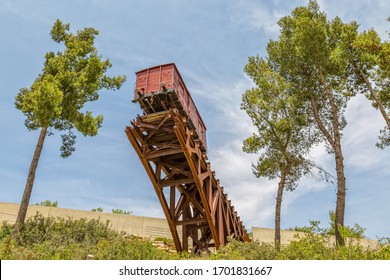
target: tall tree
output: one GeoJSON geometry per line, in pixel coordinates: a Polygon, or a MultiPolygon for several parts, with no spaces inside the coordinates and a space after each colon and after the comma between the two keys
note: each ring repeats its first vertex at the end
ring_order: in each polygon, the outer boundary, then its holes
{"type": "Polygon", "coordinates": [[[346,179],[344,173],[344,160],[341,143],[342,131],[346,124],[344,113],[350,94],[347,86],[348,82],[345,61],[339,59],[337,47],[343,35],[343,29],[344,23],[338,18],[328,22],[326,15],[322,12],[316,1],[310,1],[308,6],[295,8],[291,15],[281,18],[278,23],[281,29],[278,40],[269,42],[267,49],[270,63],[274,69],[290,83],[292,95],[302,102],[307,114],[311,115],[316,128],[321,134],[330,153],[334,154],[337,178],[337,193],[335,217],[335,232],[337,245],[345,245],[340,230],[344,225],[345,202],[346,196],[346,179]]]}
{"type": "Polygon", "coordinates": [[[281,238],[281,208],[284,189],[294,190],[300,178],[304,175],[313,175],[319,178],[327,174],[312,161],[307,158],[311,148],[318,140],[318,136],[311,131],[310,123],[301,103],[295,96],[290,94],[290,84],[273,70],[268,62],[258,56],[250,58],[244,70],[257,86],[243,93],[241,107],[250,117],[254,125],[257,129],[257,133],[246,139],[243,145],[243,150],[248,153],[261,153],[260,157],[253,169],[254,174],[258,177],[266,177],[272,179],[279,178],[275,209],[275,247],[280,250],[281,238]],[[319,171],[317,175],[312,171],[315,167],[319,171]]]}
{"type": "Polygon", "coordinates": [[[124,76],[109,77],[104,73],[112,66],[109,60],[105,60],[98,53],[94,45],[94,41],[99,32],[92,28],[86,28],[73,35],[70,31],[70,25],[57,20],[51,29],[51,37],[55,42],[64,44],[65,50],[57,53],[51,52],[46,53],[44,65],[41,73],[29,88],[22,88],[16,96],[15,101],[16,108],[22,111],[26,117],[25,124],[30,131],[40,129],[40,133],[28,174],[27,180],[20,206],[14,230],[14,237],[18,232],[24,223],[30,198],[32,192],[35,175],[39,160],[46,136],[54,130],[67,131],[62,136],[61,156],[65,158],[71,155],[74,150],[76,136],[71,130],[76,129],[85,136],[96,136],[104,118],[98,114],[95,118],[90,111],[82,112],[85,103],[98,100],[100,89],[119,89],[125,80],[124,76]]]}

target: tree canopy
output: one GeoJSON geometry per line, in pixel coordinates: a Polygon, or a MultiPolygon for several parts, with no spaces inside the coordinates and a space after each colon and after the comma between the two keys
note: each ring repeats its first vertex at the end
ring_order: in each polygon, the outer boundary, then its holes
{"type": "Polygon", "coordinates": [[[64,51],[46,53],[44,65],[42,71],[33,83],[30,88],[22,88],[17,95],[15,101],[16,108],[22,111],[26,117],[25,125],[30,131],[45,127],[61,131],[67,131],[62,136],[61,157],[68,157],[75,149],[74,147],[76,136],[71,130],[75,128],[85,136],[95,136],[103,121],[103,115],[93,116],[91,111],[82,112],[84,105],[89,102],[98,100],[100,89],[119,89],[125,80],[124,76],[109,77],[105,73],[112,65],[108,59],[103,59],[94,45],[94,41],[99,32],[92,28],[86,28],[74,34],[70,32],[70,25],[57,20],[50,33],[52,38],[55,42],[64,44],[64,51]]]}
{"type": "Polygon", "coordinates": [[[303,174],[309,174],[311,168],[316,164],[305,157],[309,152],[312,146],[319,141],[318,135],[315,135],[308,122],[307,116],[302,109],[302,105],[296,97],[290,94],[291,86],[285,79],[276,72],[272,70],[269,63],[263,59],[257,56],[255,57],[250,57],[248,63],[245,68],[246,73],[254,80],[256,87],[246,91],[242,98],[241,108],[247,112],[257,129],[257,133],[248,138],[244,141],[243,150],[249,153],[256,153],[260,151],[261,155],[256,165],[253,166],[253,172],[258,177],[266,177],[270,179],[280,178],[283,170],[288,171],[286,175],[286,183],[285,187],[293,190],[297,182],[303,174]]]}

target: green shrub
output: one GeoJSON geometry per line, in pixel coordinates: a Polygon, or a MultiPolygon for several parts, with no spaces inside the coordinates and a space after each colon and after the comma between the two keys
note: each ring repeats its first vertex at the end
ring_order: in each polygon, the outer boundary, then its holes
{"type": "Polygon", "coordinates": [[[217,253],[210,256],[211,259],[236,260],[324,260],[390,260],[390,245],[383,245],[378,249],[366,248],[358,244],[349,242],[344,246],[336,248],[335,246],[329,244],[329,236],[324,234],[307,233],[305,237],[297,237],[297,240],[292,241],[287,245],[283,246],[278,251],[273,244],[269,244],[256,242],[241,242],[233,240],[225,246],[220,249],[217,253]]]}
{"type": "Polygon", "coordinates": [[[90,220],[82,219],[76,220],[69,218],[59,218],[45,217],[38,213],[27,220],[19,234],[15,240],[11,239],[12,226],[5,224],[1,227],[0,234],[0,259],[39,259],[44,260],[48,259],[77,260],[85,259],[89,257],[95,259],[135,259],[139,260],[146,259],[150,260],[157,259],[178,259],[179,255],[160,250],[153,246],[150,241],[134,237],[127,237],[123,234],[109,228],[109,223],[103,223],[98,220],[90,220]]]}
{"type": "Polygon", "coordinates": [[[314,223],[306,235],[277,250],[272,244],[256,242],[241,242],[233,240],[213,254],[204,254],[195,256],[187,253],[172,253],[170,249],[173,245],[171,240],[164,238],[157,238],[156,240],[163,241],[165,245],[171,245],[160,249],[153,245],[152,240],[132,236],[128,236],[109,228],[109,223],[103,223],[98,220],[51,218],[44,217],[38,213],[26,221],[20,233],[16,239],[12,239],[11,235],[13,226],[4,222],[0,230],[0,259],[12,259],[16,260],[23,259],[53,260],[57,259],[66,260],[98,259],[121,260],[157,260],[200,259],[225,260],[390,260],[390,247],[388,239],[382,239],[382,244],[379,248],[371,249],[352,243],[348,243],[342,247],[329,246],[327,234],[315,234],[312,229],[317,228],[314,223]]]}
{"type": "Polygon", "coordinates": [[[112,213],[114,214],[118,214],[127,215],[133,216],[133,212],[125,210],[119,209],[112,209],[112,213]]]}
{"type": "Polygon", "coordinates": [[[308,233],[305,237],[301,237],[296,240],[291,241],[289,245],[282,247],[281,251],[279,251],[276,258],[280,260],[320,260],[331,259],[332,252],[332,248],[327,245],[327,240],[322,235],[318,235],[313,233],[308,233]]]}
{"type": "Polygon", "coordinates": [[[50,200],[47,200],[43,201],[39,203],[35,203],[34,205],[39,206],[54,207],[56,207],[54,208],[58,207],[58,201],[51,202],[53,201],[50,200]]]}
{"type": "Polygon", "coordinates": [[[178,259],[178,255],[174,254],[161,250],[157,249],[151,242],[137,237],[132,236],[130,237],[125,237],[121,239],[118,239],[113,242],[109,242],[106,240],[102,240],[98,243],[96,247],[96,251],[95,255],[97,259],[103,259],[118,260],[122,259],[135,260],[153,260],[174,259],[178,259]]]}
{"type": "Polygon", "coordinates": [[[3,223],[0,229],[0,241],[4,239],[5,238],[10,236],[12,232],[12,228],[14,228],[6,222],[3,222],[3,223]]]}
{"type": "Polygon", "coordinates": [[[267,260],[271,260],[275,259],[276,251],[273,245],[265,243],[261,243],[256,241],[254,242],[242,242],[235,240],[231,240],[227,245],[223,247],[215,254],[211,255],[211,259],[236,260],[256,260],[260,259],[267,260]]]}
{"type": "Polygon", "coordinates": [[[385,245],[380,248],[380,249],[373,253],[373,259],[382,260],[390,260],[390,245],[385,245]]]}

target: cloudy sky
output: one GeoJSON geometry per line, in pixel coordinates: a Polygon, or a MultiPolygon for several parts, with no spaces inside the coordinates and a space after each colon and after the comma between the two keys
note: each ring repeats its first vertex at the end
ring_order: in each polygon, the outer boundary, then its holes
{"type": "MultiPolygon", "coordinates": [[[[0,0],[0,129],[1,133],[0,178],[0,202],[19,203],[24,189],[27,173],[38,137],[38,131],[29,131],[24,127],[24,115],[14,107],[14,98],[20,88],[29,87],[41,70],[45,53],[60,47],[50,39],[50,29],[57,18],[70,25],[73,32],[86,27],[92,27],[101,31],[95,43],[101,54],[112,61],[111,75],[125,74],[128,80],[118,92],[101,92],[101,98],[87,107],[95,113],[104,115],[104,123],[97,137],[86,138],[79,134],[75,153],[65,160],[60,157],[61,138],[58,133],[47,138],[37,172],[31,203],[47,200],[58,201],[60,207],[89,210],[100,206],[107,212],[114,208],[132,211],[135,215],[163,217],[163,213],[153,189],[139,160],[124,132],[125,126],[141,112],[137,104],[131,103],[136,71],[156,65],[175,62],[207,126],[208,156],[212,167],[239,213],[246,227],[273,227],[275,198],[277,182],[254,178],[250,166],[259,156],[242,153],[242,141],[254,131],[249,119],[240,108],[241,94],[253,85],[243,71],[249,55],[266,56],[265,48],[268,40],[277,38],[279,30],[277,22],[280,17],[290,14],[293,8],[307,4],[307,1],[258,0],[238,1],[214,0],[181,0],[41,1],[0,0]]],[[[385,125],[380,116],[362,96],[351,99],[347,112],[348,125],[344,131],[343,144],[347,182],[346,224],[352,226],[356,223],[366,228],[368,238],[390,237],[390,148],[381,151],[375,147],[379,130],[385,125]]],[[[282,208],[282,228],[308,225],[310,220],[319,220],[324,227],[328,225],[328,212],[335,209],[336,185],[304,180],[295,192],[285,192],[282,208]]],[[[329,18],[340,17],[346,22],[357,20],[362,30],[373,28],[386,40],[390,26],[386,19],[390,14],[390,2],[386,0],[323,0],[318,2],[329,18]]],[[[321,145],[313,150],[312,158],[335,175],[333,158],[325,152],[321,145]]]]}

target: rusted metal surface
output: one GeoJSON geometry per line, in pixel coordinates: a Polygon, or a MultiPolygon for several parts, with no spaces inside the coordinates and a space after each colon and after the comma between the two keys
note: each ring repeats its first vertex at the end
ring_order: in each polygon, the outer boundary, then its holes
{"type": "Polygon", "coordinates": [[[249,241],[249,237],[239,217],[212,170],[210,163],[206,161],[205,153],[201,151],[199,141],[194,140],[193,134],[187,125],[188,120],[181,115],[177,109],[137,117],[125,130],[128,137],[143,165],[151,181],[163,210],[171,231],[175,246],[177,251],[187,251],[191,248],[194,253],[213,247],[217,249],[227,243],[229,238],[249,241]],[[178,226],[182,227],[182,239],[178,234],[178,226]]]}
{"type": "Polygon", "coordinates": [[[137,77],[135,101],[139,103],[144,112],[144,116],[138,116],[125,130],[127,136],[145,169],[159,200],[171,231],[176,250],[198,252],[213,247],[218,248],[226,244],[230,238],[246,241],[250,239],[241,220],[224,191],[211,168],[211,164],[207,161],[205,133],[206,129],[197,110],[174,64],[168,64],[150,68],[137,72],[137,77]],[[194,119],[202,122],[202,127],[194,125],[194,119]],[[182,227],[182,238],[178,233],[178,227],[182,227]],[[160,87],[161,82],[165,83],[164,88],[160,87]],[[196,111],[196,115],[190,113],[196,111]]]}
{"type": "Polygon", "coordinates": [[[195,138],[201,140],[203,150],[207,150],[206,133],[206,127],[190,94],[175,64],[171,63],[152,67],[136,72],[136,81],[134,93],[134,101],[139,103],[145,114],[168,110],[174,108],[178,109],[181,113],[189,118],[190,124],[194,130],[195,134],[195,138]]]}

